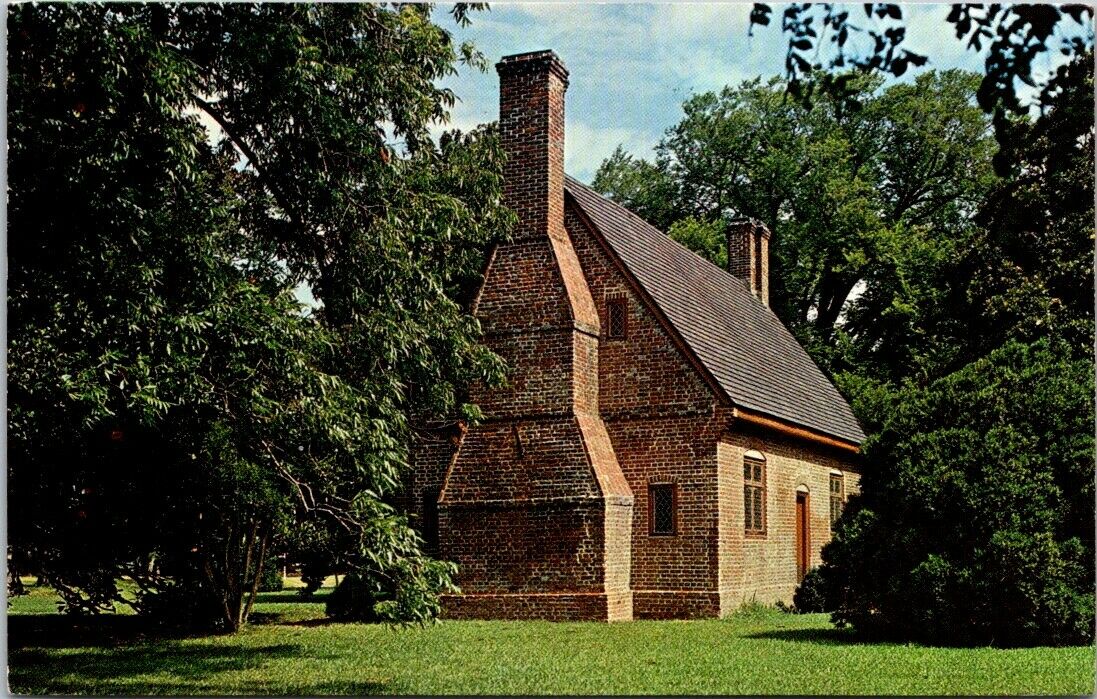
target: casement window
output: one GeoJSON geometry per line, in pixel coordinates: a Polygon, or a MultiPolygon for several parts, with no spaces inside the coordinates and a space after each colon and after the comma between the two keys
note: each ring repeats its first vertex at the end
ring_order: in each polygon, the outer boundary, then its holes
{"type": "Polygon", "coordinates": [[[766,467],[765,458],[756,452],[746,454],[743,464],[744,488],[744,514],[745,534],[749,536],[764,536],[766,532],[766,467]]]}
{"type": "Polygon", "coordinates": [[[655,536],[671,536],[677,534],[677,489],[675,484],[650,484],[648,493],[649,515],[649,534],[655,536]]]}
{"type": "Polygon", "coordinates": [[[627,307],[625,298],[611,298],[606,301],[606,325],[605,334],[608,339],[624,339],[627,335],[627,307]]]}
{"type": "Polygon", "coordinates": [[[829,488],[830,498],[830,521],[832,526],[840,516],[844,505],[844,477],[840,474],[832,473],[830,476],[830,484],[829,488]]]}
{"type": "Polygon", "coordinates": [[[426,552],[437,555],[439,548],[439,521],[438,500],[440,496],[441,488],[434,488],[427,488],[422,491],[422,510],[423,514],[422,525],[422,535],[426,552]]]}

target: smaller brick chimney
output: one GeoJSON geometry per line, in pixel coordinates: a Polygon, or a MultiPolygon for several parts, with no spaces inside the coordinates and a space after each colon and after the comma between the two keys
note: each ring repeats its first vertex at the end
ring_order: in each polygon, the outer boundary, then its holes
{"type": "Polygon", "coordinates": [[[728,270],[731,274],[744,280],[752,292],[765,304],[769,305],[769,263],[768,256],[770,232],[766,226],[755,219],[743,217],[731,220],[726,229],[727,258],[728,270]]]}

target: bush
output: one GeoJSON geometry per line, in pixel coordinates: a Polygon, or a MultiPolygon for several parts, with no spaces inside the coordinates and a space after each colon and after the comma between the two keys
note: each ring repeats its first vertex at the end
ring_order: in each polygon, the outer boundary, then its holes
{"type": "Polygon", "coordinates": [[[1045,340],[1031,345],[1012,343],[946,377],[923,386],[910,383],[897,390],[879,389],[862,394],[856,404],[857,414],[883,416],[880,427],[864,445],[865,465],[861,496],[850,500],[826,548],[819,574],[834,621],[866,632],[900,639],[948,643],[1014,645],[1091,643],[1094,635],[1094,561],[1093,362],[1071,359],[1068,348],[1045,340]]]}
{"type": "Polygon", "coordinates": [[[375,606],[380,600],[380,592],[377,586],[360,572],[350,572],[343,577],[339,584],[327,599],[325,613],[330,617],[343,621],[375,622],[382,620],[375,606]]]}
{"type": "Polygon", "coordinates": [[[221,624],[221,611],[217,592],[206,581],[199,579],[187,579],[162,587],[154,592],[138,593],[140,613],[150,620],[153,624],[161,627],[190,632],[212,633],[225,630],[221,624]]]}
{"type": "Polygon", "coordinates": [[[831,611],[827,607],[824,580],[817,567],[809,570],[795,591],[793,599],[794,609],[797,613],[817,613],[831,611]]]}
{"type": "Polygon", "coordinates": [[[301,581],[305,584],[299,590],[299,594],[303,596],[310,596],[320,589],[331,571],[330,566],[323,563],[310,562],[302,565],[301,581]]]}
{"type": "Polygon", "coordinates": [[[264,562],[261,572],[258,590],[262,592],[277,592],[282,590],[284,582],[279,559],[274,556],[264,562]]]}

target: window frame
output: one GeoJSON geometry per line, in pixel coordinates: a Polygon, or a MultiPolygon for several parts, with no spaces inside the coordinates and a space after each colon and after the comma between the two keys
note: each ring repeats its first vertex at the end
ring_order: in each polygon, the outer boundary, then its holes
{"type": "Polygon", "coordinates": [[[629,327],[628,316],[628,308],[627,299],[622,296],[611,296],[606,299],[605,304],[605,321],[606,323],[604,335],[605,339],[610,340],[620,340],[627,339],[629,327]],[[614,308],[619,309],[620,317],[620,332],[615,334],[613,331],[613,323],[611,319],[614,308]]]}
{"type": "Polygon", "coordinates": [[[829,492],[830,514],[830,525],[832,529],[835,523],[841,515],[846,501],[845,474],[839,473],[830,473],[829,483],[828,488],[829,492]],[[833,485],[838,482],[838,489],[836,492],[833,485]]]}
{"type": "Polygon", "coordinates": [[[768,512],[766,478],[767,480],[767,464],[764,457],[760,459],[750,456],[743,456],[744,471],[743,478],[743,494],[744,534],[745,538],[766,538],[768,531],[768,512]],[[760,494],[759,498],[761,506],[761,528],[756,528],[752,526],[754,518],[753,494],[757,490],[760,494]],[[760,479],[752,478],[755,465],[760,466],[760,479]],[[747,477],[746,471],[749,466],[751,477],[747,477]],[[748,522],[748,509],[751,516],[748,522]]]}
{"type": "Polygon", "coordinates": [[[440,529],[438,499],[440,498],[442,490],[440,486],[425,487],[419,492],[422,505],[422,519],[421,526],[424,548],[427,553],[436,554],[440,551],[440,529]]]}
{"type": "Polygon", "coordinates": [[[650,537],[672,537],[678,535],[678,488],[676,483],[648,483],[648,532],[650,537]],[[655,491],[666,491],[670,493],[671,503],[671,531],[656,531],[655,524],[655,491]]]}

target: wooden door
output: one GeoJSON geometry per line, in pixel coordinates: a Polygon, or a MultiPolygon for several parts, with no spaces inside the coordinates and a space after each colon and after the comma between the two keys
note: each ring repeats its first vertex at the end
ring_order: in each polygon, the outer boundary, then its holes
{"type": "Polygon", "coordinates": [[[809,493],[797,492],[796,499],[796,518],[795,531],[797,566],[797,577],[798,581],[803,579],[810,565],[810,522],[809,493]]]}

